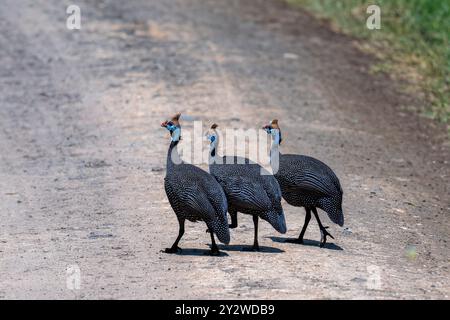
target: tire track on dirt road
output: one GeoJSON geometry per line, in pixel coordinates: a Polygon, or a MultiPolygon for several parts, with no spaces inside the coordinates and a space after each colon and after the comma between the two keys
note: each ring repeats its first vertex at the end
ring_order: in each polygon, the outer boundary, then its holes
{"type": "MultiPolygon", "coordinates": [[[[0,298],[289,298],[449,298],[448,268],[448,151],[425,120],[415,117],[403,127],[395,126],[396,108],[405,102],[388,79],[367,74],[363,68],[371,59],[356,51],[345,37],[331,34],[323,25],[302,13],[291,10],[277,1],[156,0],[78,2],[82,13],[82,30],[69,32],[65,27],[65,5],[56,1],[11,1],[11,10],[0,12],[0,191],[0,273],[7,275],[0,285],[0,298]],[[261,253],[242,252],[243,245],[250,244],[254,229],[250,218],[241,214],[239,228],[232,231],[232,244],[222,249],[227,255],[219,258],[206,256],[208,238],[203,224],[188,224],[181,246],[185,249],[182,255],[165,255],[158,251],[171,244],[179,226],[162,189],[168,138],[158,123],[176,111],[184,112],[183,132],[187,135],[196,120],[219,123],[222,128],[257,128],[272,118],[279,117],[285,139],[283,152],[308,153],[330,164],[337,171],[345,191],[344,205],[348,230],[330,227],[336,240],[325,249],[318,248],[313,240],[319,240],[318,228],[313,223],[306,234],[312,245],[296,246],[285,244],[266,222],[261,222],[261,253]],[[81,291],[66,289],[66,267],[75,264],[81,269],[81,291]],[[373,285],[374,276],[382,282],[373,285]]],[[[289,237],[297,236],[304,217],[303,210],[285,205],[289,237]]]]}

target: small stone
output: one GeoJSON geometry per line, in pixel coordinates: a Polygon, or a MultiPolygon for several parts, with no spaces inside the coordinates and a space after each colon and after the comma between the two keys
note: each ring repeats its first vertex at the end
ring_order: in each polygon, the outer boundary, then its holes
{"type": "Polygon", "coordinates": [[[298,58],[298,55],[293,53],[284,53],[283,57],[286,59],[295,60],[299,59],[298,58]]]}
{"type": "Polygon", "coordinates": [[[348,227],[347,227],[341,232],[345,235],[349,235],[352,234],[352,230],[348,227]]]}
{"type": "Polygon", "coordinates": [[[91,232],[88,237],[89,237],[89,239],[106,238],[113,237],[113,235],[111,234],[102,234],[95,232],[91,232]]]}
{"type": "Polygon", "coordinates": [[[411,245],[407,246],[405,251],[406,257],[412,260],[416,259],[417,255],[417,250],[415,246],[414,245],[411,245]]]}

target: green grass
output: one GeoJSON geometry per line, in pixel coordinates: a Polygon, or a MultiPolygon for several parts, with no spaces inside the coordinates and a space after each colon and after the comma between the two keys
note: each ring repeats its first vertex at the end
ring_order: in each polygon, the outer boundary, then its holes
{"type": "Polygon", "coordinates": [[[368,41],[363,41],[362,49],[376,55],[382,62],[372,67],[372,72],[387,72],[396,77],[407,81],[408,85],[406,89],[413,93],[421,92],[427,104],[422,110],[426,115],[448,124],[450,123],[450,47],[449,43],[450,29],[450,0],[374,0],[370,1],[362,0],[287,0],[291,4],[300,5],[317,16],[328,19],[333,27],[343,32],[368,41]],[[366,20],[368,16],[366,9],[370,4],[375,4],[381,7],[381,30],[369,30],[366,26],[366,20]]]}

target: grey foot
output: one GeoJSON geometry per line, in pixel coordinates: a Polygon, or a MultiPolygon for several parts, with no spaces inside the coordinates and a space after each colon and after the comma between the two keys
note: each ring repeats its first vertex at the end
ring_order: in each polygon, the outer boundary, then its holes
{"type": "Polygon", "coordinates": [[[327,236],[330,236],[333,240],[334,238],[326,229],[330,228],[327,226],[320,230],[321,232],[321,236],[320,245],[321,249],[325,245],[327,240],[327,236]]]}
{"type": "Polygon", "coordinates": [[[168,253],[168,254],[172,254],[177,253],[182,251],[182,249],[177,246],[177,247],[166,248],[163,250],[161,250],[161,252],[168,253]]]}

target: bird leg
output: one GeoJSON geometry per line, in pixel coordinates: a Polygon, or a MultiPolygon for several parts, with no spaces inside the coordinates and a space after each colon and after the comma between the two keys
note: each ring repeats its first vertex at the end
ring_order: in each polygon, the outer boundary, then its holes
{"type": "Polygon", "coordinates": [[[229,224],[229,228],[232,229],[237,227],[238,225],[237,215],[237,211],[233,210],[231,210],[229,211],[231,219],[231,224],[229,224]]]}
{"type": "Polygon", "coordinates": [[[211,256],[219,256],[220,254],[220,252],[214,238],[214,234],[212,230],[209,230],[209,232],[211,236],[211,241],[212,241],[210,253],[211,256]]]}
{"type": "Polygon", "coordinates": [[[173,244],[171,248],[166,248],[165,250],[161,250],[162,252],[169,253],[177,253],[177,252],[182,250],[182,249],[178,247],[178,244],[184,234],[185,228],[185,220],[184,218],[180,218],[178,219],[179,223],[179,232],[178,236],[173,244]]]}
{"type": "Polygon", "coordinates": [[[254,243],[252,248],[250,249],[243,249],[246,251],[260,251],[260,250],[258,242],[258,215],[254,214],[256,215],[253,215],[254,229],[254,243]]]}
{"type": "Polygon", "coordinates": [[[301,232],[298,238],[299,239],[287,239],[286,242],[290,243],[294,243],[303,244],[303,238],[309,223],[311,218],[311,209],[309,208],[305,208],[306,212],[304,224],[302,228],[301,232]]]}
{"type": "Polygon", "coordinates": [[[321,236],[320,247],[324,247],[324,246],[326,242],[326,237],[329,236],[333,239],[335,238],[325,229],[327,229],[330,227],[324,227],[321,222],[318,215],[317,211],[315,207],[312,208],[312,209],[316,219],[319,225],[321,236]]]}

